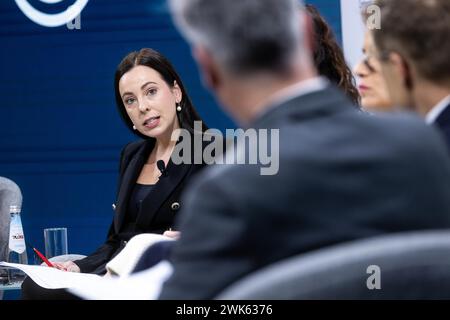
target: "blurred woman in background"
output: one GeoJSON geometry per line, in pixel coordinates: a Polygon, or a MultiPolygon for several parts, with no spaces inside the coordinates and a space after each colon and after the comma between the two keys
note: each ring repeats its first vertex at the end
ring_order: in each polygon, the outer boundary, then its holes
{"type": "Polygon", "coordinates": [[[361,106],[367,111],[393,111],[393,107],[385,81],[381,73],[380,65],[377,59],[373,54],[374,48],[374,44],[373,39],[370,33],[366,32],[364,40],[363,50],[364,57],[355,67],[354,72],[359,79],[359,84],[358,88],[361,96],[361,106]]]}
{"type": "Polygon", "coordinates": [[[352,73],[345,60],[343,51],[337,42],[331,28],[315,7],[311,5],[306,5],[307,14],[311,17],[313,24],[314,31],[313,54],[315,65],[321,75],[325,77],[342,89],[354,104],[359,106],[360,98],[358,91],[355,85],[355,80],[352,73]]]}

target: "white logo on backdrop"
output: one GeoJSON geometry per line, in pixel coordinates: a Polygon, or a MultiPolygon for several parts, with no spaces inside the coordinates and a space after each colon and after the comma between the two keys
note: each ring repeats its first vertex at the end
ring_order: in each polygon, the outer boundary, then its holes
{"type": "MultiPolygon", "coordinates": [[[[29,19],[38,24],[43,26],[50,27],[54,27],[61,26],[75,19],[79,15],[86,5],[89,0],[77,0],[74,4],[70,6],[64,11],[59,13],[53,14],[44,13],[36,9],[25,0],[15,0],[16,3],[21,10],[29,19]]],[[[40,0],[41,2],[49,4],[55,4],[60,2],[64,0],[40,0]]]]}

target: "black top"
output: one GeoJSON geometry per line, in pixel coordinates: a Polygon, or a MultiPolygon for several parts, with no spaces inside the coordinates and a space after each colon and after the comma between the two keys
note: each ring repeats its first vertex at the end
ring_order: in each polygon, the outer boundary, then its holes
{"type": "Polygon", "coordinates": [[[155,184],[142,184],[136,183],[133,188],[130,198],[128,202],[128,208],[127,215],[120,231],[117,236],[120,241],[129,241],[132,237],[136,235],[137,230],[136,225],[136,221],[142,206],[142,201],[147,198],[155,187],[155,184]]]}
{"type": "Polygon", "coordinates": [[[136,233],[136,222],[142,206],[142,202],[149,196],[151,192],[155,187],[155,185],[145,185],[136,183],[133,188],[129,201],[127,215],[125,219],[124,223],[120,231],[117,236],[120,241],[129,241],[136,233]]]}
{"type": "Polygon", "coordinates": [[[150,193],[155,187],[155,185],[147,185],[136,183],[133,189],[128,205],[128,211],[127,222],[131,222],[135,223],[137,219],[142,203],[142,202],[150,193]]]}

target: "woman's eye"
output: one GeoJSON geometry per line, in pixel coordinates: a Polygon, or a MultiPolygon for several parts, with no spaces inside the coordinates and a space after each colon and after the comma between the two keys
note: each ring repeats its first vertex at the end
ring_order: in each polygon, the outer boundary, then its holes
{"type": "Polygon", "coordinates": [[[133,98],[127,98],[126,100],[125,98],[125,103],[126,105],[130,105],[134,103],[135,99],[133,98]]]}
{"type": "Polygon", "coordinates": [[[147,91],[147,95],[155,95],[157,93],[157,89],[156,88],[152,88],[147,91]]]}

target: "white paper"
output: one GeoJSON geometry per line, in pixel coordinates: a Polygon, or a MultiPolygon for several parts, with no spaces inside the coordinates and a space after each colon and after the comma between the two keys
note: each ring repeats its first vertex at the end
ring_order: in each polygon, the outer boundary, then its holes
{"type": "Polygon", "coordinates": [[[85,283],[91,281],[101,278],[100,276],[92,274],[68,272],[45,266],[27,265],[3,262],[0,262],[0,266],[5,266],[19,269],[26,273],[35,283],[42,287],[49,289],[57,289],[74,287],[76,285],[81,282],[85,283]]]}
{"type": "Polygon", "coordinates": [[[154,244],[158,242],[165,241],[175,241],[174,239],[159,234],[145,233],[134,236],[125,247],[119,254],[106,264],[106,269],[112,274],[120,276],[125,276],[130,274],[135,267],[139,260],[147,249],[154,244]]]}
{"type": "Polygon", "coordinates": [[[163,283],[169,278],[172,273],[172,265],[167,261],[162,261],[153,267],[147,270],[129,275],[139,260],[145,250],[152,245],[160,241],[175,240],[171,238],[156,234],[142,234],[132,238],[124,249],[112,260],[107,265],[107,269],[121,276],[118,277],[104,277],[92,274],[67,272],[45,266],[26,265],[0,262],[0,266],[14,267],[23,271],[37,284],[42,287],[49,289],[56,289],[65,288],[70,292],[84,299],[93,300],[152,300],[157,299],[161,290],[163,283]]]}
{"type": "Polygon", "coordinates": [[[166,261],[162,261],[152,268],[138,273],[123,277],[106,277],[94,279],[83,279],[75,286],[68,289],[69,292],[87,300],[153,300],[157,299],[160,293],[163,283],[169,278],[173,271],[171,264],[166,261]]]}

